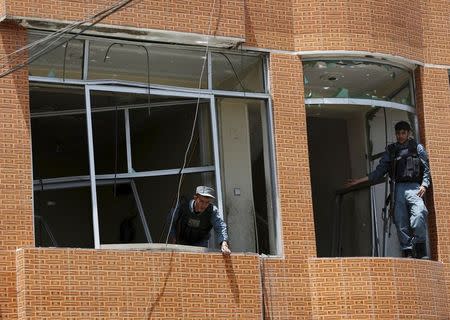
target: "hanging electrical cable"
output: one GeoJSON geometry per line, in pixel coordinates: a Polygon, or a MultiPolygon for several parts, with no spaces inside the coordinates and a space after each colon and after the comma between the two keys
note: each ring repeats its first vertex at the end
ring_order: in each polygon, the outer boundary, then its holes
{"type": "MultiPolygon", "coordinates": [[[[183,174],[187,161],[188,154],[193,140],[197,120],[200,101],[200,97],[197,98],[196,108],[193,121],[189,142],[188,142],[184,156],[184,160],[182,166],[179,171],[179,175],[177,191],[176,201],[174,209],[170,213],[170,221],[165,243],[167,248],[168,242],[171,228],[172,229],[175,212],[178,210],[183,174]]],[[[207,40],[204,57],[198,84],[198,88],[200,91],[202,84],[203,76],[206,64],[208,60],[208,56],[210,40],[211,28],[213,15],[214,15],[216,0],[214,0],[212,4],[211,13],[210,11],[208,30],[206,36],[207,36],[207,40]]]]}
{"type": "Polygon", "coordinates": [[[5,71],[0,72],[0,78],[4,77],[28,65],[43,55],[48,53],[60,46],[60,45],[73,39],[86,31],[116,12],[123,9],[135,0],[122,0],[100,12],[82,21],[78,21],[50,34],[50,35],[25,46],[11,53],[0,58],[3,62],[0,66],[0,70],[5,68],[8,64],[17,63],[5,71]],[[81,30],[60,42],[59,41],[62,37],[81,26],[81,30]],[[46,46],[34,53],[28,55],[28,51],[40,45],[46,46]],[[16,63],[17,60],[21,61],[24,60],[23,62],[16,63]],[[7,59],[8,63],[4,62],[7,59]]]}
{"type": "Polygon", "coordinates": [[[69,40],[65,45],[64,48],[63,63],[62,78],[63,82],[65,82],[65,78],[66,62],[66,58],[68,49],[70,42],[69,40]]]}
{"type": "MultiPolygon", "coordinates": [[[[151,107],[151,103],[150,74],[150,54],[146,46],[142,45],[132,44],[126,44],[115,42],[110,44],[105,52],[103,60],[104,64],[108,58],[110,58],[109,54],[111,49],[116,45],[124,46],[125,45],[131,46],[140,47],[144,49],[146,54],[147,72],[147,104],[149,111],[151,107]]],[[[118,106],[116,102],[115,111],[115,152],[114,157],[115,161],[114,168],[114,172],[113,193],[114,197],[118,196],[117,195],[117,183],[118,161],[118,106]]]]}
{"type": "MultiPolygon", "coordinates": [[[[225,57],[225,58],[228,62],[231,67],[233,72],[241,87],[244,92],[248,91],[247,90],[244,86],[242,82],[235,69],[233,64],[227,55],[221,52],[216,52],[219,54],[220,54],[225,57]]],[[[242,66],[242,62],[241,60],[241,64],[242,66]]],[[[241,56],[242,58],[242,53],[241,56]]]]}
{"type": "Polygon", "coordinates": [[[104,56],[103,62],[105,63],[108,58],[111,58],[108,55],[112,47],[116,45],[124,46],[125,45],[131,46],[140,47],[144,49],[146,53],[146,57],[147,75],[147,98],[148,108],[152,107],[151,106],[151,94],[150,73],[150,53],[147,47],[143,45],[133,44],[127,44],[115,42],[111,44],[110,44],[107,49],[104,56]]]}
{"type": "MultiPolygon", "coordinates": [[[[189,157],[188,158],[187,164],[190,164],[194,154],[194,152],[200,140],[200,136],[198,135],[197,134],[193,147],[190,149],[192,150],[189,157]]],[[[165,234],[168,221],[168,219],[165,219],[165,221],[161,230],[161,232],[158,239],[160,243],[162,241],[165,234]]],[[[171,203],[171,208],[174,208],[174,206],[176,202],[176,198],[174,198],[172,204],[171,203]]],[[[181,185],[183,182],[184,175],[181,179],[181,185]]],[[[168,231],[170,232],[170,228],[168,231]]]]}

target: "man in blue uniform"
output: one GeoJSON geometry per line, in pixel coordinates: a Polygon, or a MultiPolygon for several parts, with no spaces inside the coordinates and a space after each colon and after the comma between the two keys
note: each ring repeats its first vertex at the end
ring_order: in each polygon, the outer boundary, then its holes
{"type": "Polygon", "coordinates": [[[411,129],[410,124],[404,121],[400,121],[395,126],[395,131],[397,142],[388,146],[375,170],[365,177],[349,181],[346,185],[348,187],[356,185],[367,181],[372,182],[382,178],[387,172],[395,186],[393,198],[394,204],[394,219],[400,244],[404,257],[426,258],[426,220],[428,212],[423,200],[423,197],[430,185],[431,180],[428,156],[423,146],[410,137],[411,129]]]}
{"type": "Polygon", "coordinates": [[[197,186],[195,195],[192,200],[183,202],[179,206],[174,215],[173,221],[174,221],[171,231],[171,235],[172,241],[178,244],[207,247],[211,229],[214,228],[222,252],[226,254],[231,254],[228,243],[228,238],[227,227],[217,207],[212,204],[214,198],[214,189],[206,186],[197,186]]]}

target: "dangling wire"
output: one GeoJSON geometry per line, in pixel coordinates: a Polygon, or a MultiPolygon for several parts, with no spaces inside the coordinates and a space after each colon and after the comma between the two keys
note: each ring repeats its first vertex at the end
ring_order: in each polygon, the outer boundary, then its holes
{"type": "MultiPolygon", "coordinates": [[[[215,52],[222,55],[228,62],[231,67],[233,72],[241,87],[244,92],[248,91],[244,86],[238,74],[235,69],[233,64],[229,58],[225,53],[219,52],[215,52]]],[[[242,66],[242,61],[241,64],[242,66]]]]}
{"type": "MultiPolygon", "coordinates": [[[[144,49],[146,53],[147,73],[147,101],[149,112],[151,107],[151,95],[150,72],[150,54],[146,46],[142,45],[134,44],[126,44],[115,42],[110,44],[107,49],[104,56],[103,60],[104,64],[109,57],[108,55],[113,46],[118,45],[122,46],[126,45],[131,46],[140,47],[144,49]]],[[[118,170],[118,106],[116,102],[115,111],[115,159],[114,182],[114,188],[113,186],[114,197],[116,197],[117,172],[118,170]]]]}
{"type": "MultiPolygon", "coordinates": [[[[193,156],[194,155],[194,151],[199,143],[200,137],[198,134],[197,137],[193,146],[191,149],[192,150],[188,159],[187,164],[190,164],[193,156]]],[[[166,218],[161,231],[158,239],[159,239],[160,243],[166,231],[167,224],[168,220],[166,218]]],[[[174,198],[171,205],[171,209],[172,207],[173,209],[176,202],[176,198],[174,198]]],[[[183,182],[184,175],[181,179],[181,185],[183,182]]],[[[170,233],[170,228],[169,231],[170,233]]]]}
{"type": "MultiPolygon", "coordinates": [[[[179,175],[177,191],[176,203],[174,209],[170,214],[171,215],[169,227],[166,238],[165,242],[166,247],[169,239],[170,232],[172,228],[174,217],[178,209],[182,182],[183,172],[187,162],[187,158],[190,147],[191,146],[195,130],[198,114],[200,99],[198,96],[197,100],[195,113],[189,141],[186,148],[183,164],[179,171],[179,175]]],[[[203,76],[206,64],[208,60],[209,46],[211,29],[212,19],[214,12],[215,8],[216,0],[213,1],[211,12],[209,19],[209,24],[207,34],[207,43],[206,45],[204,59],[199,79],[198,88],[200,91],[202,84],[203,76]]]]}
{"type": "Polygon", "coordinates": [[[116,45],[124,46],[125,45],[131,46],[140,47],[144,49],[146,53],[147,74],[147,95],[148,93],[147,101],[149,109],[151,106],[151,94],[150,73],[150,53],[147,47],[143,45],[135,44],[127,44],[115,42],[111,44],[110,44],[107,49],[104,56],[103,62],[105,63],[106,61],[109,57],[108,55],[112,47],[116,45]]]}
{"type": "Polygon", "coordinates": [[[65,45],[64,50],[63,62],[63,66],[62,79],[64,83],[65,81],[65,77],[66,61],[66,57],[68,49],[70,42],[69,40],[65,45]]]}

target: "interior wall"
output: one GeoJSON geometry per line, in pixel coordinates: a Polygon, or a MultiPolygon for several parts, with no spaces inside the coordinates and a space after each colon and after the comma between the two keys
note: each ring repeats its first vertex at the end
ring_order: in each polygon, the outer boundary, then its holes
{"type": "Polygon", "coordinates": [[[336,190],[341,189],[346,179],[349,177],[351,168],[348,159],[349,149],[347,127],[345,120],[313,117],[307,117],[308,142],[310,163],[313,204],[318,256],[329,256],[331,252],[334,215],[336,214],[335,203],[336,190]]]}
{"type": "MultiPolygon", "coordinates": [[[[347,202],[343,204],[352,210],[342,210],[345,213],[342,234],[345,237],[343,243],[343,256],[372,256],[371,238],[372,234],[371,226],[370,201],[370,194],[368,189],[360,189],[362,190],[350,193],[345,197],[347,202]],[[352,236],[348,236],[351,232],[352,236]]],[[[348,177],[353,179],[365,176],[368,172],[367,167],[366,152],[366,140],[365,111],[355,113],[352,117],[347,119],[348,140],[349,146],[349,157],[351,165],[351,173],[348,177]]]]}
{"type": "Polygon", "coordinates": [[[251,163],[249,126],[247,106],[240,102],[227,99],[222,99],[218,109],[221,146],[221,163],[224,179],[223,183],[224,203],[224,214],[228,225],[230,241],[233,251],[249,251],[254,252],[256,247],[255,238],[255,209],[253,199],[252,172],[251,163]]]}

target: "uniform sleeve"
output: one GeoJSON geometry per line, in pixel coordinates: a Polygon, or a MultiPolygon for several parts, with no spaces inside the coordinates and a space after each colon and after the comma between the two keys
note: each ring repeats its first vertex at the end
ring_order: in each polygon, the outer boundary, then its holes
{"type": "Polygon", "coordinates": [[[423,146],[424,145],[418,144],[417,147],[417,152],[423,166],[423,175],[422,184],[420,184],[426,188],[430,187],[431,181],[431,177],[428,154],[423,146]]]}
{"type": "Polygon", "coordinates": [[[369,172],[368,178],[370,182],[380,179],[387,173],[388,173],[391,165],[391,162],[388,150],[388,148],[386,148],[386,150],[383,154],[381,159],[375,170],[370,173],[369,172]]]}
{"type": "Polygon", "coordinates": [[[216,206],[213,206],[213,213],[211,216],[211,224],[212,224],[217,237],[218,242],[219,244],[223,242],[223,241],[227,241],[228,243],[228,239],[227,226],[223,219],[223,215],[221,214],[216,206]]]}

